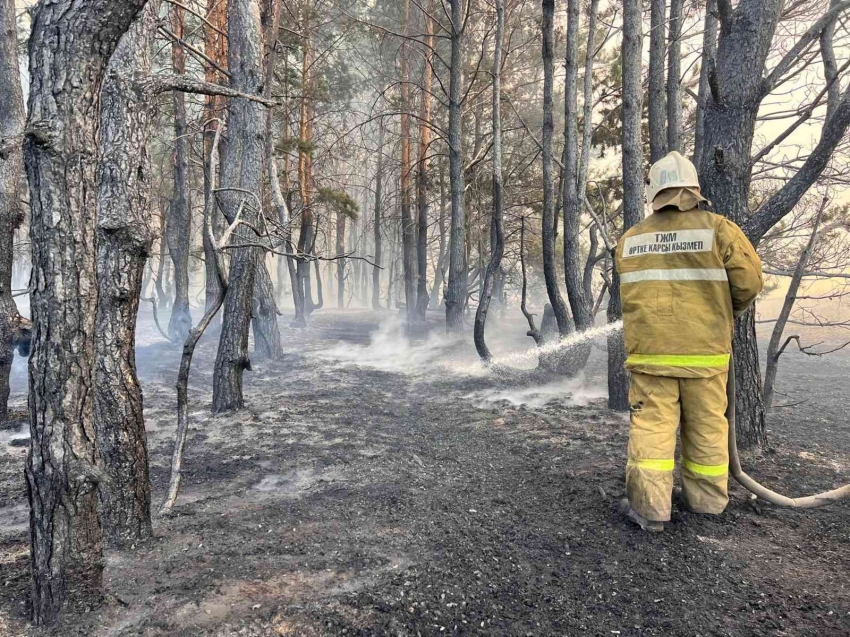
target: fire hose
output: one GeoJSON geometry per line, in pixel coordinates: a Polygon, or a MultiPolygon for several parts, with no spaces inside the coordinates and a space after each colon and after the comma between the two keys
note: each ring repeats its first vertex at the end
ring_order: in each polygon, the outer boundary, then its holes
{"type": "Polygon", "coordinates": [[[850,484],[819,494],[798,498],[790,498],[769,489],[756,481],[744,472],[741,466],[736,440],[735,407],[736,390],[734,356],[731,357],[727,386],[727,400],[728,404],[726,413],[729,425],[728,445],[729,459],[729,470],[734,479],[757,497],[777,506],[796,508],[815,508],[841,501],[850,497],[850,484]]]}

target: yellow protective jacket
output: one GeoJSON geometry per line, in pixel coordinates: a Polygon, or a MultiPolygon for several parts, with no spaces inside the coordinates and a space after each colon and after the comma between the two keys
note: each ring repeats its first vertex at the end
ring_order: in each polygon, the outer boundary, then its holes
{"type": "Polygon", "coordinates": [[[644,374],[685,378],[709,377],[728,370],[733,330],[733,319],[749,307],[763,288],[761,264],[754,248],[738,226],[719,215],[696,208],[684,212],[665,208],[628,230],[617,244],[616,265],[620,277],[622,306],[627,357],[626,366],[630,371],[644,374]]]}

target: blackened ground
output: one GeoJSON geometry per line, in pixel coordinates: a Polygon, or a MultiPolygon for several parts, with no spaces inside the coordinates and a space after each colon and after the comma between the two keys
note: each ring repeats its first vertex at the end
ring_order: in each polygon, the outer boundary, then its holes
{"type": "MultiPolygon", "coordinates": [[[[155,521],[156,539],[124,552],[107,554],[107,597],[70,608],[53,636],[404,635],[850,635],[850,508],[845,504],[818,511],[796,512],[753,503],[738,486],[726,514],[712,519],[678,511],[663,535],[647,535],[622,521],[615,510],[621,489],[628,420],[604,408],[603,351],[595,350],[587,379],[536,395],[532,389],[512,387],[476,369],[469,344],[449,344],[435,335],[410,348],[386,333],[367,348],[380,317],[367,311],[316,315],[307,330],[284,330],[287,356],[277,363],[257,361],[246,383],[248,409],[226,417],[209,416],[214,338],[203,341],[192,376],[192,423],[183,489],[173,517],[155,521]]],[[[754,475],[788,493],[802,494],[850,481],[850,428],[847,404],[847,356],[813,360],[789,355],[780,374],[781,403],[807,402],[779,410],[771,422],[773,452],[744,462],[754,475]]],[[[27,625],[28,557],[22,446],[9,446],[4,438],[0,461],[0,635],[42,635],[27,625]]],[[[164,342],[140,337],[139,359],[144,383],[155,502],[162,502],[175,423],[174,390],[178,353],[164,342]]],[[[26,396],[18,383],[14,407],[23,408],[26,396]]],[[[509,322],[503,329],[522,335],[521,323],[509,322]]]]}

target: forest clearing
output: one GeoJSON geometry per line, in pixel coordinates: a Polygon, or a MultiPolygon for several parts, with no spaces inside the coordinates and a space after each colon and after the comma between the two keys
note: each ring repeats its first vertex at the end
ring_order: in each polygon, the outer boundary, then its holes
{"type": "Polygon", "coordinates": [[[850,0],[0,0],[0,636],[383,635],[850,635],[850,407],[850,0]]]}

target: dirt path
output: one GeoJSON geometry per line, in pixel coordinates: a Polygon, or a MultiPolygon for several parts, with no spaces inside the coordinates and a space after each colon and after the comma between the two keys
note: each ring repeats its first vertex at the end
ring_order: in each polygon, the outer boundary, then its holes
{"type": "MultiPolygon", "coordinates": [[[[231,417],[209,417],[213,340],[203,343],[193,377],[192,426],[183,491],[173,517],[155,522],[156,539],[129,552],[108,554],[106,573],[109,595],[102,604],[73,610],[54,634],[65,636],[408,635],[850,635],[850,507],[843,505],[815,512],[791,512],[752,504],[739,488],[726,514],[712,520],[678,511],[664,535],[648,536],[623,523],[617,514],[627,433],[626,418],[605,410],[600,385],[601,353],[596,351],[588,380],[535,389],[506,386],[479,370],[469,346],[432,336],[416,346],[405,346],[388,329],[375,334],[377,316],[365,313],[319,314],[306,332],[285,332],[290,354],[276,364],[257,361],[247,384],[248,409],[231,417]],[[307,338],[300,355],[294,340],[307,338]]],[[[799,429],[792,409],[773,423],[775,452],[748,464],[757,476],[794,493],[850,481],[847,432],[840,405],[830,404],[799,429]]],[[[0,635],[39,634],[25,627],[28,578],[25,495],[20,474],[24,448],[5,445],[0,455],[0,635]]],[[[174,425],[174,379],[178,356],[161,343],[140,348],[156,503],[163,498],[174,425]]],[[[844,375],[829,387],[813,367],[800,374],[809,397],[836,395],[850,361],[833,358],[844,375]]],[[[528,347],[526,342],[505,340],[499,347],[528,347]]]]}

